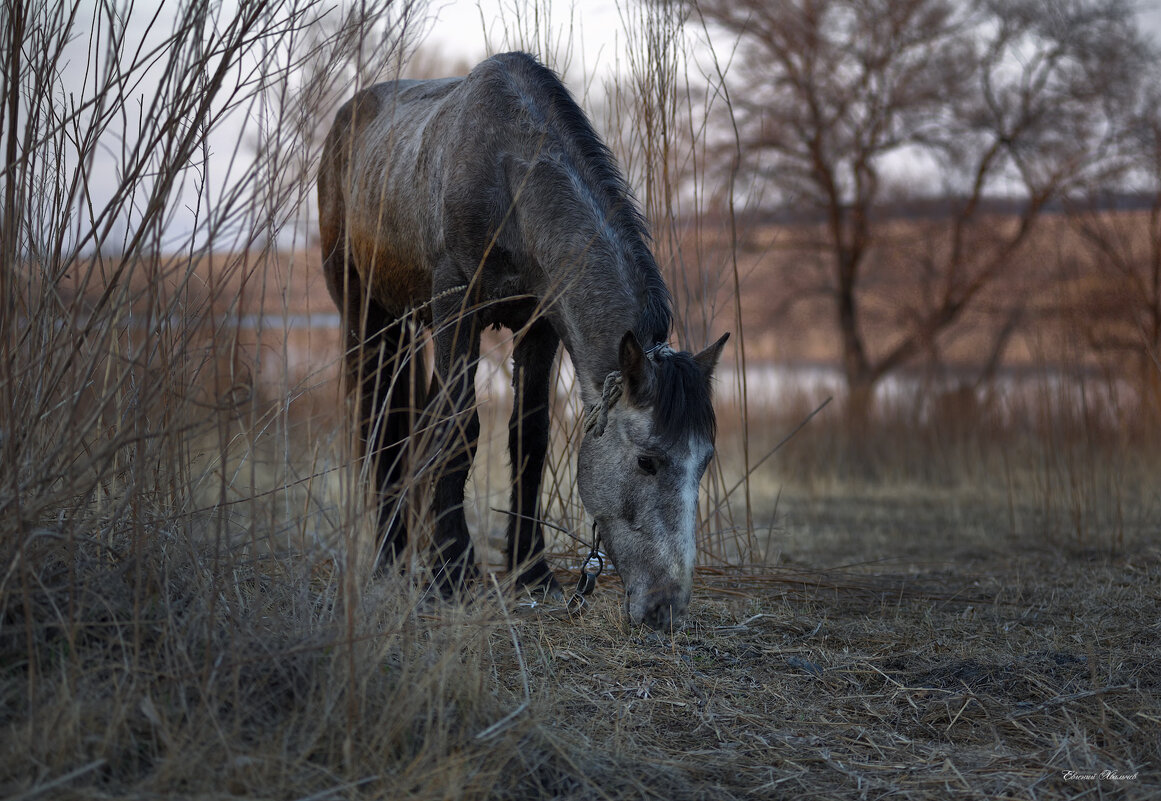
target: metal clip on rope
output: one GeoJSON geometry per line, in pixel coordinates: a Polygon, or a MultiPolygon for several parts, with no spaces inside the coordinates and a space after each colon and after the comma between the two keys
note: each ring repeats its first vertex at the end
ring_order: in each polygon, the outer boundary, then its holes
{"type": "Polygon", "coordinates": [[[596,586],[597,579],[604,570],[604,561],[603,556],[599,550],[599,535],[594,524],[594,539],[590,551],[583,564],[574,593],[567,606],[569,613],[579,613],[587,606],[587,596],[593,592],[596,586]]]}

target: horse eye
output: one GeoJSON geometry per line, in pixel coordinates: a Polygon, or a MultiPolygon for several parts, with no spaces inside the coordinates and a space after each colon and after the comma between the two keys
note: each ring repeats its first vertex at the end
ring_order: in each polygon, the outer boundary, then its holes
{"type": "Polygon", "coordinates": [[[642,455],[638,457],[637,462],[639,468],[648,475],[655,475],[658,470],[658,462],[654,457],[642,455]]]}

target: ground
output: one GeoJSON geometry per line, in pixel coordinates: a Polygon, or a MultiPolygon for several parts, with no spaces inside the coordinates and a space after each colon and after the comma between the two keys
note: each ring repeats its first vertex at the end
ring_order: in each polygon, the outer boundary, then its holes
{"type": "Polygon", "coordinates": [[[1115,557],[1053,547],[1022,549],[995,532],[1006,526],[1007,510],[978,509],[976,526],[953,525],[944,507],[916,502],[912,491],[894,498],[826,498],[791,506],[783,536],[784,564],[765,571],[701,570],[688,628],[673,639],[626,628],[617,611],[617,583],[606,581],[589,617],[580,622],[543,624],[537,640],[552,674],[550,689],[561,720],[630,761],[640,760],[653,775],[642,788],[663,797],[1089,797],[1151,798],[1161,786],[1157,730],[1161,717],[1158,607],[1161,585],[1161,549],[1143,540],[1115,557]]]}

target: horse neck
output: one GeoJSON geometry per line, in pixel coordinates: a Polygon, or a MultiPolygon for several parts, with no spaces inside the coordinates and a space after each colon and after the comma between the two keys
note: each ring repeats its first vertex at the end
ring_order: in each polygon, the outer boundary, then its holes
{"type": "Polygon", "coordinates": [[[626,331],[632,331],[646,347],[667,338],[670,321],[670,302],[667,290],[645,241],[640,219],[636,216],[631,198],[624,191],[595,183],[593,176],[570,165],[567,158],[542,157],[521,162],[509,177],[513,187],[522,186],[516,211],[522,241],[516,246],[526,249],[531,260],[525,275],[544,301],[550,319],[569,352],[581,382],[583,398],[586,404],[598,401],[606,375],[618,369],[618,346],[626,331]]]}
{"type": "Polygon", "coordinates": [[[650,306],[668,309],[668,299],[650,298],[654,288],[640,265],[634,263],[627,253],[612,249],[613,242],[591,243],[579,257],[574,253],[537,253],[536,259],[551,275],[545,296],[550,319],[569,353],[577,373],[584,403],[589,405],[599,401],[606,376],[620,368],[618,358],[620,342],[627,331],[632,331],[649,346],[659,336],[651,331],[659,324],[648,319],[650,306]]]}
{"type": "Polygon", "coordinates": [[[562,324],[557,326],[577,372],[583,402],[589,406],[599,401],[605,379],[611,373],[619,369],[619,345],[624,333],[637,327],[637,310],[631,299],[613,298],[603,291],[595,305],[591,296],[581,290],[572,293],[566,292],[560,303],[562,313],[559,317],[562,324]],[[569,295],[579,295],[577,303],[569,295]]]}

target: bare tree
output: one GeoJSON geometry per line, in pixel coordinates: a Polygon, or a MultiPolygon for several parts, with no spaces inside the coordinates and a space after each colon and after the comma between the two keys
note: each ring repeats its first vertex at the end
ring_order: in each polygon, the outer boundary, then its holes
{"type": "Polygon", "coordinates": [[[769,184],[776,202],[806,210],[824,222],[825,233],[815,244],[824,272],[816,286],[832,300],[853,419],[865,419],[878,380],[933,347],[936,339],[956,323],[990,283],[1010,266],[1048,204],[1108,167],[1108,145],[1122,130],[1121,119],[1148,49],[1139,39],[1131,6],[1121,0],[1071,0],[1049,3],[1036,0],[803,0],[697,0],[691,5],[710,31],[734,37],[739,51],[732,94],[746,174],[769,184]],[[928,195],[951,197],[937,241],[929,244],[929,291],[906,303],[903,331],[888,342],[873,341],[864,322],[863,293],[875,248],[884,248],[885,207],[901,165],[917,164],[931,185],[928,195]],[[990,216],[987,199],[995,194],[1019,197],[1012,217],[1002,224],[990,216]]]}
{"type": "Polygon", "coordinates": [[[1069,199],[1068,218],[1072,228],[1079,233],[1087,251],[1105,279],[1079,300],[1082,333],[1095,351],[1135,361],[1138,382],[1143,398],[1154,415],[1161,414],[1161,369],[1157,362],[1161,349],[1161,90],[1157,89],[1161,75],[1154,69],[1140,98],[1139,111],[1132,125],[1126,127],[1122,149],[1126,167],[1120,181],[1095,184],[1086,192],[1069,199]]]}

